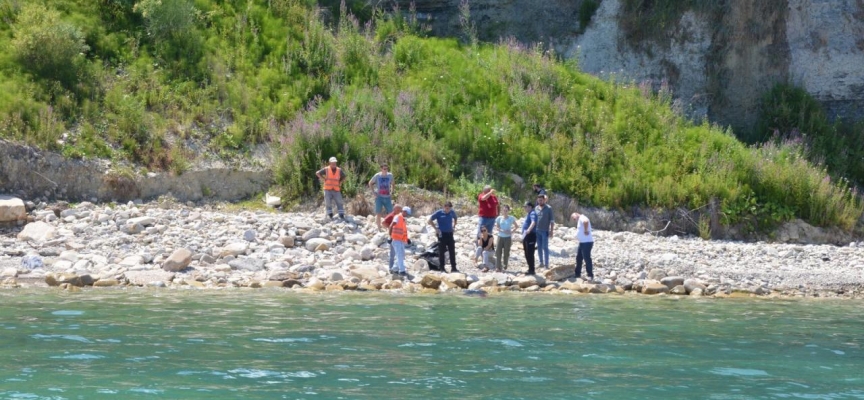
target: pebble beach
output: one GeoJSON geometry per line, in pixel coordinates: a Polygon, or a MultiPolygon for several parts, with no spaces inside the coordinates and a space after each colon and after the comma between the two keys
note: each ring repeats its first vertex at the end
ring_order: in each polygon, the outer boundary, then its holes
{"type": "Polygon", "coordinates": [[[133,287],[224,290],[230,288],[272,289],[310,292],[354,290],[411,293],[437,293],[448,292],[485,295],[501,292],[534,292],[565,295],[585,294],[735,297],[781,297],[864,298],[864,241],[841,246],[708,241],[697,238],[594,230],[594,281],[574,277],[576,228],[558,224],[550,242],[551,268],[537,268],[537,275],[524,275],[527,270],[519,236],[515,234],[508,269],[502,272],[485,272],[473,260],[477,216],[461,215],[456,229],[458,274],[432,271],[421,255],[435,240],[434,231],[425,224],[429,216],[417,213],[407,219],[412,244],[406,250],[407,277],[389,274],[387,234],[375,227],[375,216],[348,216],[343,220],[326,218],[323,212],[283,212],[267,210],[237,210],[217,204],[203,205],[152,202],[113,205],[84,202],[70,206],[29,203],[26,219],[0,228],[0,286],[5,290],[38,287],[75,291],[133,287]]]}

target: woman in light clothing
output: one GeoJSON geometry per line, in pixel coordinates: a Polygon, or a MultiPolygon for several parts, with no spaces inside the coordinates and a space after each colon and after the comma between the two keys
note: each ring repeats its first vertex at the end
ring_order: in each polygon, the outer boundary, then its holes
{"type": "Polygon", "coordinates": [[[579,246],[577,252],[575,274],[577,278],[581,277],[582,264],[583,260],[585,261],[587,276],[589,280],[594,280],[593,267],[591,253],[593,247],[594,241],[592,234],[593,230],[590,221],[587,216],[574,211],[569,218],[573,221],[577,222],[577,238],[579,241],[579,246]]]}
{"type": "Polygon", "coordinates": [[[498,234],[497,243],[495,249],[495,267],[496,271],[502,271],[508,269],[509,259],[509,255],[512,242],[511,237],[516,220],[513,216],[509,215],[510,209],[510,205],[502,205],[501,214],[496,219],[495,224],[498,234]]]}

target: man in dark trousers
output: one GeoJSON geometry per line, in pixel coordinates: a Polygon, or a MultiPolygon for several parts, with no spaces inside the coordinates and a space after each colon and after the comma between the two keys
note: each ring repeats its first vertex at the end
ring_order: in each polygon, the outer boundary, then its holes
{"type": "Polygon", "coordinates": [[[445,248],[449,253],[451,268],[451,273],[455,272],[459,272],[456,265],[455,244],[454,233],[457,221],[456,213],[452,209],[452,203],[447,201],[441,209],[432,214],[427,223],[434,228],[439,242],[438,247],[439,264],[442,271],[444,271],[445,261],[445,248]]]}
{"type": "Polygon", "coordinates": [[[528,266],[528,275],[535,275],[535,262],[536,232],[537,215],[535,211],[534,206],[531,202],[526,202],[524,206],[526,213],[526,217],[522,227],[522,240],[526,262],[528,266]]]}

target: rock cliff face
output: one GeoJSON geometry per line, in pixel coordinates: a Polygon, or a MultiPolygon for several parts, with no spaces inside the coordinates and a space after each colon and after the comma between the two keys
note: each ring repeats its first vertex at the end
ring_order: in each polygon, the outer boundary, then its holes
{"type": "MultiPolygon", "coordinates": [[[[656,89],[663,81],[670,86],[681,110],[697,119],[704,117],[740,129],[750,129],[757,117],[757,105],[762,94],[777,82],[788,82],[802,87],[824,104],[830,116],[859,121],[864,115],[864,0],[719,0],[711,12],[693,10],[684,12],[668,29],[662,43],[631,43],[621,25],[623,0],[599,0],[599,7],[583,31],[579,21],[579,10],[585,0],[470,0],[471,17],[481,40],[490,41],[511,36],[522,42],[542,42],[566,57],[577,57],[583,70],[593,74],[638,82],[650,82],[656,89]]],[[[429,26],[435,36],[460,36],[459,0],[414,0],[419,19],[429,26]]],[[[397,0],[402,9],[408,9],[411,0],[397,0]]]]}

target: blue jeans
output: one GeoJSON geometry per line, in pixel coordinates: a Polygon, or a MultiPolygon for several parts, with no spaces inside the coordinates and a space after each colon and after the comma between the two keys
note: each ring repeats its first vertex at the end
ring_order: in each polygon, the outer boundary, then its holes
{"type": "Polygon", "coordinates": [[[537,230],[536,232],[537,248],[539,263],[540,266],[548,268],[549,264],[549,231],[543,231],[537,230]]]}
{"type": "Polygon", "coordinates": [[[484,226],[491,237],[493,234],[493,229],[495,225],[496,217],[480,217],[479,222],[475,236],[475,239],[480,237],[480,228],[484,226]]]}
{"type": "Polygon", "coordinates": [[[583,260],[585,261],[587,277],[593,279],[594,275],[593,272],[593,268],[591,256],[591,251],[593,247],[594,242],[583,242],[579,244],[576,259],[576,268],[575,273],[577,278],[581,276],[581,273],[583,260]]]}
{"type": "Polygon", "coordinates": [[[405,261],[405,242],[398,241],[397,239],[392,242],[392,247],[395,253],[395,266],[399,272],[406,272],[404,261],[405,261]]]}
{"type": "Polygon", "coordinates": [[[395,252],[392,242],[389,247],[389,271],[393,272],[395,256],[395,252]]]}

